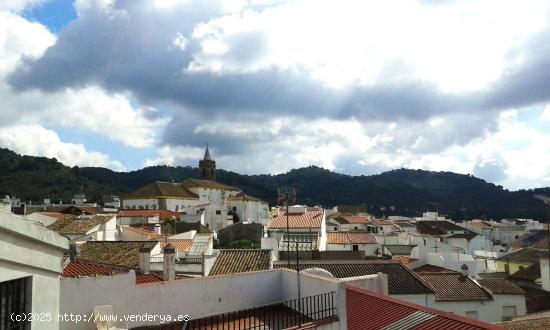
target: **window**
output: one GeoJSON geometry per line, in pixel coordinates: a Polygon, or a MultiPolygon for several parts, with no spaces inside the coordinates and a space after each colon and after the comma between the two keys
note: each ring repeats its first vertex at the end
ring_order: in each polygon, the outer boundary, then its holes
{"type": "Polygon", "coordinates": [[[517,267],[519,267],[519,270],[523,270],[525,267],[521,265],[517,267]]]}
{"type": "Polygon", "coordinates": [[[3,330],[5,325],[7,329],[27,329],[30,325],[26,322],[22,321],[18,322],[10,318],[10,315],[15,314],[27,314],[31,312],[30,298],[32,290],[31,285],[30,278],[25,278],[13,280],[0,283],[0,326],[3,330]]]}
{"type": "Polygon", "coordinates": [[[354,230],[357,230],[359,228],[356,226],[355,225],[354,230]]]}
{"type": "Polygon", "coordinates": [[[465,314],[466,317],[468,318],[477,320],[478,318],[478,312],[476,311],[466,311],[465,314]]]}
{"type": "Polygon", "coordinates": [[[221,214],[221,210],[216,210],[216,215],[220,215],[221,214]]]}
{"type": "Polygon", "coordinates": [[[338,231],[338,227],[336,226],[334,226],[334,231],[338,231]]]}
{"type": "Polygon", "coordinates": [[[503,306],[503,321],[507,321],[511,319],[516,316],[516,306],[503,306]]]}
{"type": "Polygon", "coordinates": [[[358,250],[358,245],[353,245],[352,248],[353,251],[358,251],[359,249],[358,250]]]}

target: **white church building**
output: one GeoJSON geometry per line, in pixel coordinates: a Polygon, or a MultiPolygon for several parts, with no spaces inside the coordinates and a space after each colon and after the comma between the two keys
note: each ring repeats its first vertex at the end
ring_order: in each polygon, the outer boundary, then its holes
{"type": "Polygon", "coordinates": [[[182,221],[192,222],[201,221],[206,226],[215,231],[237,222],[252,222],[266,224],[269,218],[269,210],[268,203],[257,198],[246,195],[241,189],[225,185],[216,181],[216,164],[207,145],[203,159],[199,161],[199,171],[200,179],[187,179],[180,183],[170,182],[154,182],[140,188],[128,195],[121,198],[122,209],[157,209],[168,210],[182,213],[182,221]],[[201,218],[196,216],[205,213],[201,218]]]}

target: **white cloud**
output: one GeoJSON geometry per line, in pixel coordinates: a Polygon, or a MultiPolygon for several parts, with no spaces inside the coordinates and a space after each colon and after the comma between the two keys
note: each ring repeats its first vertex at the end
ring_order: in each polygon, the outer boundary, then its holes
{"type": "MultiPolygon", "coordinates": [[[[0,126],[7,126],[19,123],[63,126],[71,129],[84,130],[98,134],[133,147],[147,147],[153,145],[156,141],[157,131],[166,124],[167,119],[160,115],[156,109],[144,106],[134,101],[131,93],[109,93],[100,87],[90,86],[69,88],[53,93],[48,93],[37,90],[32,90],[20,92],[15,91],[6,83],[6,75],[13,70],[22,56],[39,57],[47,48],[55,43],[55,37],[43,26],[37,23],[32,23],[17,15],[4,12],[0,12],[0,109],[0,126]]],[[[70,75],[69,68],[66,72],[51,72],[60,75],[70,75]]]]}
{"type": "Polygon", "coordinates": [[[450,92],[481,89],[498,78],[507,64],[521,62],[521,58],[512,56],[511,50],[520,45],[545,26],[548,19],[548,2],[539,0],[518,2],[510,1],[458,1],[438,6],[425,6],[417,1],[379,2],[357,1],[327,1],[304,0],[288,2],[259,11],[250,10],[212,20],[195,28],[193,36],[201,45],[201,51],[195,54],[194,60],[188,67],[192,70],[237,71],[253,71],[276,66],[282,68],[308,68],[314,76],[333,86],[341,86],[355,82],[370,84],[382,82],[419,79],[436,83],[442,90],[450,92]],[[242,57],[243,49],[248,47],[247,53],[257,53],[257,58],[242,57]]]}
{"type": "Polygon", "coordinates": [[[545,120],[550,121],[550,104],[547,104],[544,109],[543,112],[542,119],[545,120]]]}
{"type": "Polygon", "coordinates": [[[124,166],[120,162],[112,160],[106,155],[102,153],[93,151],[89,151],[81,144],[66,143],[60,140],[56,132],[38,125],[17,125],[6,128],[0,128],[0,144],[18,153],[35,156],[42,156],[56,159],[66,165],[71,166],[84,166],[105,167],[117,170],[124,170],[124,166]]]}
{"type": "Polygon", "coordinates": [[[26,8],[30,6],[36,6],[40,5],[49,1],[50,0],[3,0],[1,1],[0,2],[0,11],[20,12],[21,11],[26,8]]]}

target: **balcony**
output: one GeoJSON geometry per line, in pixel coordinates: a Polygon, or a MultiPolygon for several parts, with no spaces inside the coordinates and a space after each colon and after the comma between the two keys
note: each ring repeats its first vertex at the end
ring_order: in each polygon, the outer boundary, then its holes
{"type": "Polygon", "coordinates": [[[154,326],[136,328],[139,329],[174,330],[176,329],[201,330],[273,330],[309,328],[338,321],[334,299],[335,292],[329,292],[320,294],[251,308],[220,314],[195,319],[188,321],[186,329],[183,322],[154,326]]]}

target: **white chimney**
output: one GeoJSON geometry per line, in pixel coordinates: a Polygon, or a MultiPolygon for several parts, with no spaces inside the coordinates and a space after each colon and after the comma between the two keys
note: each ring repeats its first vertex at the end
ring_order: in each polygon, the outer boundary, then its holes
{"type": "Polygon", "coordinates": [[[157,224],[154,225],[154,230],[155,234],[161,235],[161,225],[157,223],[157,224]]]}
{"type": "Polygon", "coordinates": [[[139,251],[139,270],[144,274],[149,274],[150,272],[150,255],[151,249],[148,247],[141,247],[139,251]]]}
{"type": "Polygon", "coordinates": [[[169,243],[164,247],[163,252],[164,256],[163,259],[163,280],[166,281],[174,280],[175,278],[175,248],[169,243]]]}
{"type": "Polygon", "coordinates": [[[546,291],[550,291],[550,265],[549,260],[546,256],[540,259],[541,280],[542,282],[542,289],[546,291]]]}

